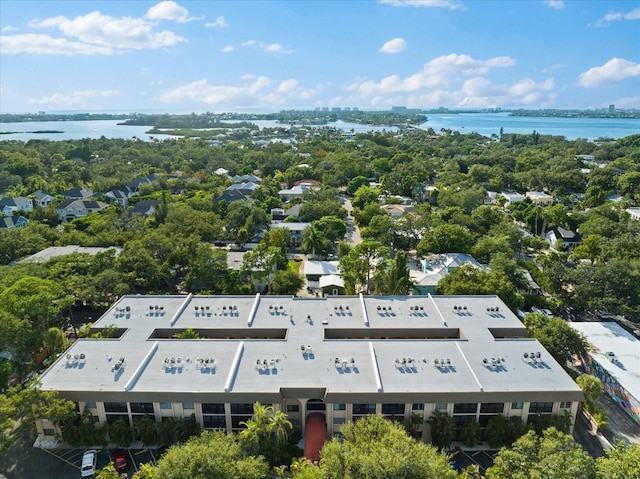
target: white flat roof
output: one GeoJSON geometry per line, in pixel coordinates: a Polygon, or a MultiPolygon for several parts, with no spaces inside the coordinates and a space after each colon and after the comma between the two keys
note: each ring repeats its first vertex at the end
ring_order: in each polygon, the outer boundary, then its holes
{"type": "Polygon", "coordinates": [[[640,341],[616,322],[576,322],[569,324],[576,330],[583,334],[595,349],[589,353],[596,361],[630,393],[640,401],[640,341]],[[613,352],[615,356],[611,357],[606,352],[613,352]]]}
{"type": "Polygon", "coordinates": [[[120,246],[102,247],[85,247],[77,245],[70,245],[66,246],[55,246],[49,247],[39,252],[24,258],[20,261],[27,261],[41,263],[46,262],[55,257],[75,253],[81,253],[93,255],[110,250],[115,250],[115,255],[118,256],[122,249],[120,246]]]}
{"type": "Polygon", "coordinates": [[[93,327],[98,328],[113,324],[126,331],[117,339],[80,339],[40,377],[43,389],[54,389],[64,393],[154,393],[170,400],[167,394],[202,393],[223,394],[227,393],[277,395],[286,389],[294,390],[311,388],[324,390],[328,400],[362,393],[372,400],[383,392],[391,401],[409,393],[419,400],[439,402],[446,395],[457,393],[489,402],[500,400],[581,400],[581,390],[535,339],[527,339],[525,327],[497,296],[456,296],[442,297],[420,296],[337,296],[326,298],[296,298],[276,296],[124,296],[93,327]],[[190,327],[208,339],[177,339],[173,336],[190,327]],[[538,351],[542,356],[534,361],[524,357],[538,351]],[[125,358],[124,367],[113,369],[120,358],[125,358]]]}

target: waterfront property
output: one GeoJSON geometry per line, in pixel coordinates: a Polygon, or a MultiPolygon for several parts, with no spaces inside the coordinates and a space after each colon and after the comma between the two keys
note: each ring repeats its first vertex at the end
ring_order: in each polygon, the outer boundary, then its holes
{"type": "MultiPolygon", "coordinates": [[[[124,296],[93,325],[92,334],[113,324],[117,336],[111,339],[78,339],[40,378],[42,390],[58,390],[61,396],[77,403],[80,411],[89,411],[99,425],[122,419],[131,424],[147,416],[159,421],[166,417],[195,417],[202,427],[238,431],[251,415],[255,401],[285,412],[295,427],[305,434],[308,418],[322,414],[329,435],[337,435],[346,422],[373,413],[402,420],[417,417],[423,441],[431,438],[427,421],[436,410],[451,414],[459,426],[475,420],[483,427],[494,415],[516,416],[529,423],[554,414],[575,416],[583,392],[536,339],[527,338],[525,327],[497,296],[331,296],[327,298],[299,298],[257,295],[253,296],[124,296]],[[187,328],[196,332],[200,339],[179,339],[187,328]]],[[[54,440],[57,431],[51,422],[38,423],[39,439],[54,440]]]]}

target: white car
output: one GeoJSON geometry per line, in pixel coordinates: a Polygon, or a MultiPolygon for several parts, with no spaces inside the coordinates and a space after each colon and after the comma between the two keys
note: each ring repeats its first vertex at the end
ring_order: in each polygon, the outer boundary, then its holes
{"type": "Polygon", "coordinates": [[[86,477],[93,476],[95,473],[97,461],[97,451],[92,449],[85,451],[82,457],[81,472],[81,477],[86,477]]]}

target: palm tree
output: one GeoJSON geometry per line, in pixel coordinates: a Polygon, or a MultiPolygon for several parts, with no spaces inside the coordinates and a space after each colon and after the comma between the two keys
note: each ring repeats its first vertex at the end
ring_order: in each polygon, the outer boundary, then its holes
{"type": "Polygon", "coordinates": [[[324,235],[322,231],[318,229],[315,222],[308,227],[303,231],[303,240],[301,244],[303,251],[307,252],[311,251],[314,258],[316,256],[316,252],[322,245],[324,239],[324,235]]]}

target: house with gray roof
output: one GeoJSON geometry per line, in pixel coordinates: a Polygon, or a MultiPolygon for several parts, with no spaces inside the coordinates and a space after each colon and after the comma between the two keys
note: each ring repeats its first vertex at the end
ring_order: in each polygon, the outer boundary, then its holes
{"type": "Polygon", "coordinates": [[[30,198],[20,196],[18,197],[8,197],[0,199],[0,212],[5,216],[11,216],[19,211],[30,212],[33,210],[33,200],[30,198]]]}
{"type": "Polygon", "coordinates": [[[56,212],[61,221],[70,221],[81,217],[85,217],[93,213],[101,211],[107,208],[109,205],[103,202],[85,199],[72,200],[68,199],[56,207],[56,212]]]}
{"type": "Polygon", "coordinates": [[[35,205],[45,208],[51,205],[55,199],[55,196],[52,195],[41,190],[38,190],[32,194],[35,205]]]}
{"type": "Polygon", "coordinates": [[[85,199],[90,198],[93,194],[93,190],[87,189],[80,187],[75,187],[68,190],[62,192],[61,195],[66,199],[74,200],[79,199],[85,199]]]}
{"type": "Polygon", "coordinates": [[[0,229],[5,229],[20,228],[28,226],[28,220],[24,216],[18,215],[20,216],[4,216],[0,217],[0,229]]]}

